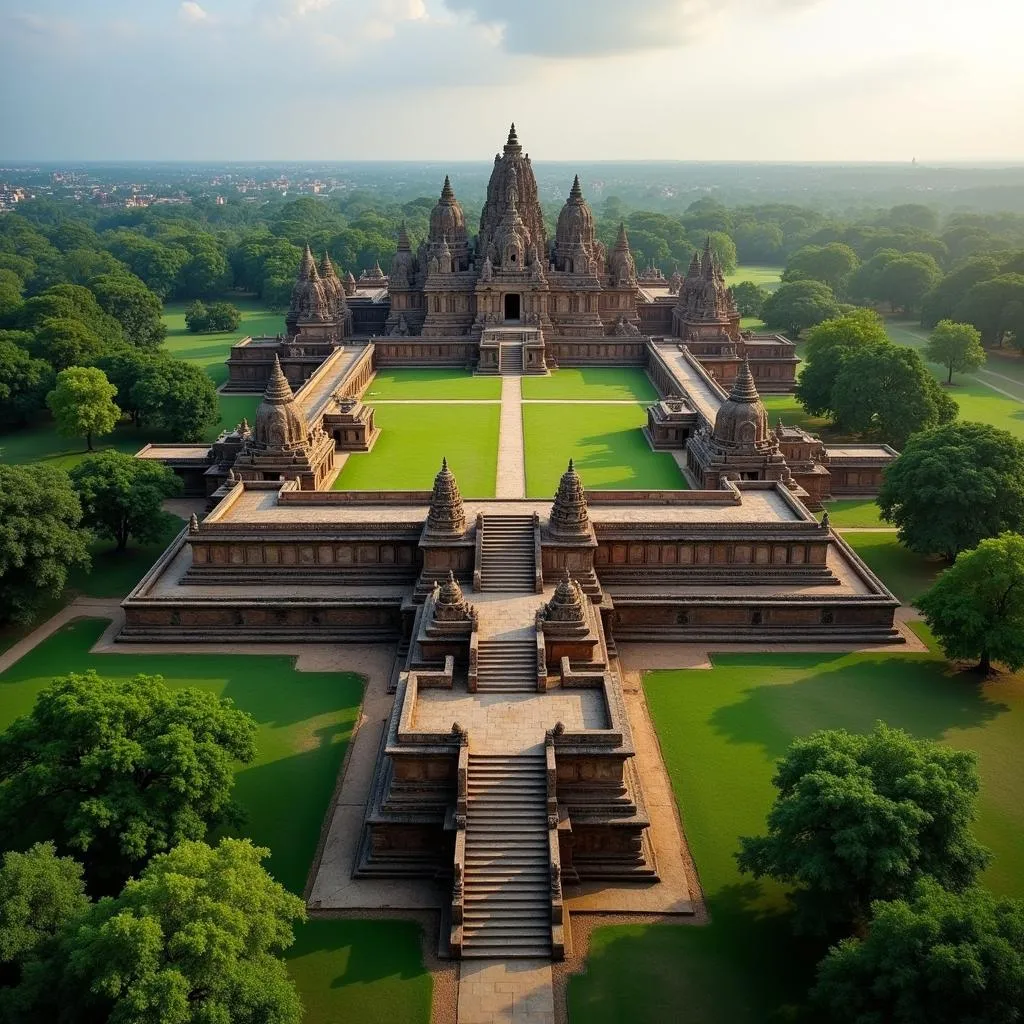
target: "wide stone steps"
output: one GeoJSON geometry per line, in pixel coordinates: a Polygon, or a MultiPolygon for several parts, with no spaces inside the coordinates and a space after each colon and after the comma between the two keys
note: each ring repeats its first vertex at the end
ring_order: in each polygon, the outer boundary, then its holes
{"type": "Polygon", "coordinates": [[[537,659],[536,644],[533,639],[505,640],[492,639],[479,641],[477,653],[477,691],[494,693],[533,692],[537,690],[537,659]]]}
{"type": "Polygon", "coordinates": [[[514,376],[522,375],[524,365],[521,345],[501,345],[499,354],[500,374],[514,376]]]}
{"type": "Polygon", "coordinates": [[[550,871],[546,809],[545,761],[542,755],[469,754],[467,822],[465,840],[464,896],[462,934],[462,956],[472,958],[545,958],[551,956],[550,871]]]}
{"type": "Polygon", "coordinates": [[[481,553],[481,586],[484,591],[529,592],[534,590],[534,570],[535,556],[533,519],[529,516],[484,516],[482,524],[481,553]]]}

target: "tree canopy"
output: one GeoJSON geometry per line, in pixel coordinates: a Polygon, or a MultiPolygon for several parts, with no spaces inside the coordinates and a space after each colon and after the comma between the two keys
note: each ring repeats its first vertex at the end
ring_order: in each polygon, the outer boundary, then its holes
{"type": "Polygon", "coordinates": [[[1014,672],[1024,666],[1024,537],[1015,533],[1006,533],[981,541],[975,549],[960,552],[952,566],[941,574],[929,591],[920,598],[918,605],[948,658],[977,658],[979,672],[990,673],[993,661],[1001,662],[1014,672]]]}
{"type": "Polygon", "coordinates": [[[836,294],[844,294],[848,279],[860,264],[859,258],[849,246],[840,242],[831,242],[823,246],[807,245],[793,253],[788,262],[783,277],[784,281],[814,280],[824,283],[836,294]]]}
{"type": "Polygon", "coordinates": [[[279,954],[294,942],[293,922],[305,919],[304,902],[274,881],[261,864],[270,852],[245,840],[227,838],[214,847],[190,840],[157,857],[116,896],[100,900],[66,926],[57,940],[25,964],[24,981],[14,995],[15,1023],[57,1019],[66,1024],[92,1024],[97,1021],[132,1022],[139,1024],[256,1024],[300,1024],[303,1012],[296,988],[279,954]]]}
{"type": "Polygon", "coordinates": [[[161,507],[164,499],[178,495],[182,485],[175,473],[161,463],[141,459],[113,450],[108,450],[85,459],[71,470],[70,476],[83,508],[83,524],[101,536],[114,540],[118,551],[125,551],[130,537],[140,542],[153,541],[160,539],[165,516],[161,507]]]}
{"type": "Polygon", "coordinates": [[[1024,443],[1007,432],[983,423],[952,423],[910,438],[899,457],[888,467],[877,499],[883,518],[897,527],[899,542],[921,555],[941,555],[949,559],[987,539],[1003,532],[1024,530],[1024,443]]]}
{"type": "Polygon", "coordinates": [[[46,402],[53,416],[57,432],[65,437],[85,437],[88,451],[93,451],[93,438],[111,433],[120,418],[121,411],[112,400],[118,389],[108,381],[101,369],[93,367],[72,367],[59,372],[54,389],[47,394],[46,402]]]}
{"type": "Polygon", "coordinates": [[[947,320],[941,320],[932,331],[925,349],[925,356],[929,361],[941,364],[948,369],[947,383],[952,384],[953,372],[970,372],[982,366],[987,358],[981,344],[981,334],[974,326],[947,320]]]}
{"type": "Polygon", "coordinates": [[[831,290],[826,284],[811,280],[801,280],[783,284],[764,301],[762,312],[762,317],[770,327],[786,331],[794,337],[798,337],[802,331],[839,314],[839,307],[831,290]]]}
{"type": "Polygon", "coordinates": [[[91,672],[59,677],[41,691],[30,713],[16,720],[0,738],[0,830],[10,847],[25,848],[39,840],[53,839],[59,851],[82,858],[90,884],[113,890],[152,856],[186,839],[204,839],[209,829],[239,816],[231,797],[236,763],[249,763],[255,755],[255,721],[229,701],[195,688],[172,689],[158,676],[138,675],[129,679],[104,679],[91,672]]]}
{"type": "Polygon", "coordinates": [[[870,734],[858,735],[842,730],[825,730],[793,742],[771,781],[779,792],[767,817],[767,835],[741,838],[737,859],[741,871],[771,877],[791,887],[798,928],[819,933],[835,926],[849,931],[866,924],[873,900],[907,897],[918,879],[929,875],[951,890],[970,886],[990,856],[970,832],[979,785],[974,753],[947,748],[879,723],[870,734]]]}
{"type": "Polygon", "coordinates": [[[76,567],[89,567],[89,558],[85,536],[79,528],[83,511],[67,474],[61,470],[43,465],[23,466],[0,464],[0,622],[17,621],[28,622],[45,602],[59,597],[67,582],[69,571],[76,567]]]}
{"type": "Polygon", "coordinates": [[[732,290],[737,307],[742,317],[752,317],[759,318],[762,313],[764,303],[769,293],[762,287],[751,281],[743,281],[736,284],[732,290]]]}
{"type": "Polygon", "coordinates": [[[175,437],[185,441],[199,441],[207,429],[217,422],[219,414],[216,390],[211,378],[198,366],[181,360],[161,359],[147,365],[131,389],[130,398],[133,408],[137,410],[138,420],[148,427],[162,430],[175,437]]]}
{"type": "Polygon", "coordinates": [[[933,881],[922,880],[908,898],[874,903],[870,928],[864,937],[848,938],[832,948],[820,965],[812,1002],[835,1024],[1006,1024],[1020,1019],[1024,986],[1024,901],[996,897],[978,886],[956,893],[947,891],[933,881]]]}

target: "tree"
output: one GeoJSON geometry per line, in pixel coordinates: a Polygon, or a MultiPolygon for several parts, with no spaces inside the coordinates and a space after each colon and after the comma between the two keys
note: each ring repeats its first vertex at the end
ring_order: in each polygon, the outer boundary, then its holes
{"type": "Polygon", "coordinates": [[[848,279],[860,264],[859,258],[849,246],[839,242],[832,242],[823,246],[811,245],[805,246],[796,251],[789,259],[783,277],[783,281],[815,280],[824,283],[835,293],[843,293],[848,279]]]}
{"type": "Polygon", "coordinates": [[[893,206],[890,210],[887,218],[890,225],[896,228],[910,228],[927,232],[935,232],[938,226],[938,218],[936,213],[931,207],[915,203],[909,203],[893,206]]]}
{"type": "Polygon", "coordinates": [[[798,337],[800,332],[823,321],[839,315],[839,308],[831,289],[822,282],[803,280],[783,284],[765,300],[761,316],[770,327],[787,331],[794,337],[798,337]]]}
{"type": "Polygon", "coordinates": [[[128,882],[118,896],[100,901],[68,926],[50,950],[26,966],[25,979],[17,993],[18,1021],[60,1020],[66,1024],[91,1024],[96,1021],[247,1024],[301,1024],[302,1008],[297,991],[279,954],[294,942],[293,922],[305,920],[304,902],[277,883],[261,865],[270,852],[241,839],[224,839],[214,848],[200,842],[183,842],[168,853],[155,856],[139,877],[128,882]]]}
{"type": "Polygon", "coordinates": [[[960,266],[945,276],[925,297],[922,304],[921,322],[923,326],[934,327],[940,320],[954,318],[955,313],[974,285],[991,279],[999,275],[999,264],[992,256],[977,256],[968,259],[960,266]]]}
{"type": "Polygon", "coordinates": [[[47,394],[46,402],[54,418],[57,431],[61,436],[72,437],[85,436],[89,452],[93,450],[93,437],[108,434],[114,429],[121,413],[112,400],[117,390],[107,379],[102,371],[93,367],[73,367],[62,371],[57,375],[55,388],[47,394]]]}
{"type": "Polygon", "coordinates": [[[735,285],[732,290],[737,307],[743,317],[760,318],[764,302],[769,294],[766,289],[750,281],[744,281],[735,285]]]}
{"type": "Polygon", "coordinates": [[[241,322],[241,311],[230,302],[214,302],[208,307],[207,316],[207,331],[214,332],[225,332],[237,330],[241,322]]]}
{"type": "Polygon", "coordinates": [[[250,763],[255,755],[255,721],[227,700],[196,688],[171,689],[160,676],[138,675],[129,679],[102,679],[92,671],[58,678],[41,691],[30,713],[16,720],[0,738],[0,829],[11,847],[25,847],[43,838],[53,839],[59,851],[81,856],[91,885],[114,890],[153,856],[184,840],[205,838],[209,829],[240,817],[231,797],[236,763],[250,763]]]}
{"type": "Polygon", "coordinates": [[[206,332],[209,318],[209,312],[206,304],[197,299],[191,302],[186,308],[184,316],[186,327],[192,333],[201,333],[206,332]]]}
{"type": "Polygon", "coordinates": [[[938,283],[942,276],[941,270],[933,257],[924,253],[910,252],[888,262],[882,270],[879,279],[881,298],[889,302],[892,309],[901,309],[908,313],[920,307],[925,295],[938,283]]]}
{"type": "Polygon", "coordinates": [[[1004,533],[997,537],[982,540],[975,549],[961,552],[952,566],[941,574],[930,590],[920,598],[918,604],[948,658],[978,658],[978,671],[989,675],[993,659],[1015,671],[1024,666],[1024,537],[1014,533],[1004,533]]]}
{"type": "Polygon", "coordinates": [[[910,438],[899,457],[888,467],[877,499],[883,518],[897,527],[899,542],[911,550],[921,555],[941,555],[949,559],[989,538],[1004,532],[1024,530],[1024,442],[1004,431],[984,423],[951,423],[910,438]]]}
{"type": "Polygon", "coordinates": [[[951,384],[954,370],[961,372],[971,372],[984,364],[986,356],[981,344],[981,334],[973,325],[956,323],[950,320],[941,320],[932,331],[925,349],[925,357],[931,362],[946,366],[948,370],[947,384],[951,384]]]}
{"type": "Polygon", "coordinates": [[[58,857],[52,843],[33,844],[25,853],[10,851],[4,853],[0,873],[0,986],[11,986],[19,980],[21,964],[44,943],[58,935],[67,924],[86,910],[89,905],[85,892],[81,865],[70,857],[58,857]]]}
{"type": "Polygon", "coordinates": [[[117,350],[100,357],[95,364],[105,373],[108,379],[117,389],[115,402],[124,413],[130,416],[135,426],[139,425],[139,409],[134,405],[133,390],[136,384],[150,367],[159,361],[168,358],[162,351],[152,352],[128,346],[123,346],[117,350]]]}
{"type": "Polygon", "coordinates": [[[43,360],[32,358],[27,350],[14,340],[21,332],[0,332],[0,423],[7,426],[22,424],[34,413],[45,407],[45,395],[53,387],[54,375],[51,366],[43,360]]]}
{"type": "Polygon", "coordinates": [[[84,460],[71,470],[70,476],[83,508],[83,523],[99,535],[115,540],[117,552],[125,551],[130,536],[141,542],[158,540],[161,536],[164,517],[161,506],[163,500],[177,495],[181,489],[181,483],[172,470],[160,463],[140,459],[128,454],[109,450],[84,460]]]}
{"type": "Polygon", "coordinates": [[[980,887],[971,887],[957,894],[945,890],[933,881],[923,880],[909,898],[874,903],[870,929],[864,938],[848,938],[832,948],[819,966],[812,1001],[833,1024],[966,1024],[1006,1024],[1020,1019],[1024,986],[1024,901],[996,897],[980,887]]]}
{"type": "Polygon", "coordinates": [[[138,410],[139,418],[149,426],[161,429],[186,441],[199,440],[207,428],[216,423],[219,415],[216,391],[213,382],[202,369],[183,360],[161,359],[149,365],[131,390],[132,405],[138,410]]]}
{"type": "Polygon", "coordinates": [[[990,857],[970,832],[979,785],[975,753],[947,748],[878,723],[870,734],[860,735],[841,730],[823,730],[793,742],[771,781],[779,792],[768,814],[766,836],[740,838],[739,870],[794,886],[791,896],[799,929],[819,933],[833,926],[851,931],[866,925],[872,901],[908,896],[919,878],[930,875],[947,888],[959,890],[971,885],[990,857]]]}
{"type": "Polygon", "coordinates": [[[89,559],[85,535],[79,529],[82,513],[78,499],[65,472],[48,466],[21,466],[0,464],[0,622],[30,621],[43,603],[59,597],[67,581],[69,570],[75,566],[88,567],[89,559]]]}
{"type": "Polygon", "coordinates": [[[73,317],[58,317],[44,320],[32,337],[30,348],[32,355],[45,361],[58,371],[71,367],[90,365],[105,349],[105,342],[87,324],[73,317]]]}
{"type": "Polygon", "coordinates": [[[881,301],[884,296],[882,284],[882,274],[888,264],[901,257],[900,251],[892,248],[881,248],[876,251],[851,274],[847,282],[847,294],[856,300],[881,301]]]}
{"type": "Polygon", "coordinates": [[[811,329],[807,336],[804,365],[797,384],[796,394],[804,409],[813,416],[830,415],[833,411],[833,393],[837,377],[846,358],[854,352],[870,346],[889,343],[882,319],[873,309],[858,309],[841,316],[824,321],[811,329]]]}
{"type": "Polygon", "coordinates": [[[990,344],[1002,346],[1007,334],[1013,334],[1024,338],[1024,273],[1007,273],[973,285],[956,308],[955,315],[957,320],[974,324],[981,332],[984,339],[990,344]]]}
{"type": "Polygon", "coordinates": [[[104,311],[116,318],[122,327],[126,341],[139,348],[152,349],[158,348],[167,333],[162,319],[163,309],[159,298],[145,286],[143,282],[133,275],[122,273],[97,277],[90,282],[90,288],[96,296],[100,306],[104,311]]]}
{"type": "Polygon", "coordinates": [[[958,415],[958,406],[932,376],[916,350],[888,343],[868,346],[852,353],[843,361],[836,378],[833,393],[834,422],[846,432],[875,437],[901,448],[912,434],[949,422],[958,415]]]}

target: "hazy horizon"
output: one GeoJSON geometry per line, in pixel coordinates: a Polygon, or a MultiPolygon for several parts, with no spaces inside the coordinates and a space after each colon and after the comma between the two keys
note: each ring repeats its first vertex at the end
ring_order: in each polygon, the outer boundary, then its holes
{"type": "Polygon", "coordinates": [[[1015,51],[1024,25],[1024,8],[996,0],[941,5],[917,0],[650,0],[633,10],[619,0],[518,0],[220,0],[0,0],[0,80],[9,99],[0,112],[0,160],[10,163],[225,163],[484,162],[498,150],[513,119],[526,149],[539,161],[827,164],[1017,165],[1024,162],[1024,69],[1015,51]]]}

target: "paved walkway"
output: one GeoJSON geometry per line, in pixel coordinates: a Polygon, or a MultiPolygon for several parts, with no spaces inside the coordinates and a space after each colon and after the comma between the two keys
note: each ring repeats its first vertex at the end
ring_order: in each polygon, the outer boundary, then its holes
{"type": "Polygon", "coordinates": [[[496,498],[517,499],[526,497],[525,462],[522,411],[522,378],[518,376],[503,376],[502,381],[501,406],[496,485],[496,498]]]}
{"type": "Polygon", "coordinates": [[[548,961],[524,960],[503,961],[493,960],[465,960],[461,962],[458,996],[458,1024],[554,1024],[555,1020],[551,965],[548,961]]]}
{"type": "Polygon", "coordinates": [[[117,619],[120,613],[121,598],[91,598],[79,597],[62,609],[0,655],[0,673],[4,672],[59,629],[72,620],[87,617],[117,619]]]}

